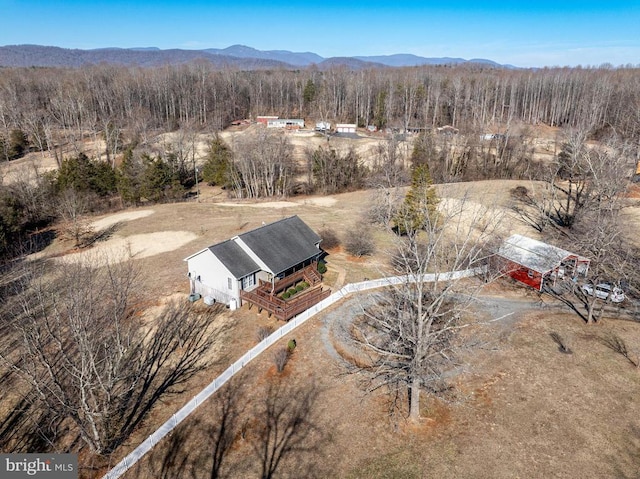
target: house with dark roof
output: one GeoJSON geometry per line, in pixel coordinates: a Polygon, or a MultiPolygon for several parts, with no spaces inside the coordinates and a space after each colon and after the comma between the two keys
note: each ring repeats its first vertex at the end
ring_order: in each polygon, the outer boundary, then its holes
{"type": "Polygon", "coordinates": [[[260,227],[204,249],[186,258],[191,286],[191,292],[226,303],[232,308],[239,307],[242,303],[242,292],[250,292],[262,285],[270,283],[272,292],[277,282],[318,261],[323,252],[320,248],[321,237],[297,216],[292,216],[260,227]]]}
{"type": "Polygon", "coordinates": [[[556,280],[566,277],[576,278],[580,275],[585,276],[589,268],[590,260],[577,254],[549,244],[518,234],[514,234],[502,243],[496,255],[501,261],[500,270],[514,279],[541,291],[545,285],[553,285],[556,280]]]}

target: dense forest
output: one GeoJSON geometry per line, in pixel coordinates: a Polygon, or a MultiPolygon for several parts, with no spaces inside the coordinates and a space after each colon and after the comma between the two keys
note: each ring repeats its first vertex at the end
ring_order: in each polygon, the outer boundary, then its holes
{"type": "Polygon", "coordinates": [[[0,69],[0,136],[7,142],[13,129],[23,131],[37,149],[49,149],[63,140],[78,141],[81,134],[103,134],[112,138],[115,131],[125,131],[143,140],[150,131],[194,125],[220,130],[234,120],[264,115],[311,118],[403,129],[452,125],[462,130],[481,129],[493,123],[504,124],[517,120],[528,123],[589,128],[594,132],[604,128],[614,129],[617,134],[629,138],[640,133],[640,76],[637,69],[569,69],[513,70],[463,66],[455,67],[441,66],[355,71],[339,68],[331,70],[263,71],[216,70],[206,61],[187,65],[152,68],[129,68],[104,65],[79,69],[0,69]]]}
{"type": "MultiPolygon", "coordinates": [[[[594,139],[605,142],[623,161],[627,178],[638,153],[637,139],[640,134],[640,76],[634,68],[564,68],[533,70],[502,69],[471,65],[373,69],[355,71],[342,67],[321,71],[312,67],[299,70],[246,71],[230,68],[219,69],[203,60],[183,65],[147,68],[106,65],[78,68],[0,68],[0,160],[13,161],[30,152],[46,152],[55,158],[58,168],[55,173],[25,172],[20,181],[0,186],[0,251],[3,255],[28,233],[57,219],[74,224],[72,236],[79,243],[82,229],[75,219],[87,213],[124,205],[182,199],[198,180],[222,186],[235,198],[285,196],[301,192],[329,193],[369,186],[406,186],[410,177],[394,136],[365,162],[354,152],[336,152],[329,148],[305,152],[306,165],[294,160],[290,143],[281,136],[266,131],[229,146],[214,135],[235,120],[265,115],[354,123],[361,127],[372,125],[389,133],[422,132],[414,143],[413,162],[427,162],[435,182],[446,182],[496,178],[548,179],[557,173],[543,172],[533,157],[535,138],[509,134],[511,125],[550,125],[578,135],[580,145],[594,139]],[[196,171],[195,134],[208,133],[213,139],[202,171],[196,171]],[[159,133],[180,130],[181,140],[155,149],[149,147],[159,133]],[[437,128],[447,125],[460,134],[454,136],[434,134],[437,128]],[[495,136],[490,144],[479,139],[488,131],[506,132],[495,136]],[[103,152],[87,151],[87,140],[104,146],[103,152]]],[[[565,139],[557,139],[559,157],[565,139]]]]}
{"type": "MultiPolygon", "coordinates": [[[[345,250],[357,256],[371,255],[373,227],[389,234],[400,247],[389,263],[400,263],[402,274],[468,268],[485,255],[472,239],[488,231],[489,221],[471,220],[464,248],[445,244],[444,226],[455,216],[440,216],[434,184],[496,178],[528,180],[510,190],[509,213],[548,239],[590,258],[589,281],[615,281],[633,299],[640,295],[639,254],[623,210],[630,205],[627,189],[640,156],[640,69],[624,68],[515,70],[466,65],[406,68],[248,71],[216,68],[204,61],[182,65],[147,68],[102,65],[75,69],[0,68],[0,162],[12,164],[26,155],[55,157],[55,169],[44,172],[28,164],[9,180],[0,177],[0,316],[7,319],[0,327],[0,387],[10,392],[0,416],[0,448],[6,451],[71,450],[83,453],[85,475],[111,463],[110,455],[133,444],[132,435],[168,397],[184,392],[183,386],[207,366],[210,349],[228,341],[214,321],[223,308],[209,309],[206,315],[188,305],[170,303],[158,313],[156,330],[139,320],[143,299],[139,265],[99,262],[89,266],[17,260],[65,235],[70,251],[90,247],[112,231],[92,231],[89,214],[136,205],[185,200],[197,193],[198,181],[219,186],[234,198],[283,197],[300,193],[330,194],[367,187],[372,189],[368,210],[359,213],[358,223],[344,243],[345,250]],[[379,142],[370,150],[336,149],[324,138],[296,156],[290,136],[273,129],[250,127],[227,144],[220,132],[235,120],[269,115],[377,126],[379,142]],[[536,152],[534,125],[560,127],[543,161],[536,152]],[[197,153],[196,143],[206,137],[207,153],[197,153]],[[414,242],[420,232],[433,244],[414,242]],[[161,142],[153,142],[165,132],[177,132],[161,142]],[[436,267],[421,258],[437,258],[436,267]]],[[[589,324],[599,319],[602,309],[567,278],[566,291],[578,290],[575,303],[559,297],[589,324]]],[[[431,315],[459,320],[461,308],[441,295],[418,294],[436,306],[431,315]]],[[[325,246],[340,235],[328,226],[321,232],[325,246]]],[[[443,322],[427,340],[431,341],[455,322],[443,322]]],[[[382,310],[380,319],[399,317],[396,309],[382,310]]],[[[391,305],[419,303],[399,295],[391,305]]],[[[630,361],[624,342],[611,343],[630,361]]],[[[411,381],[397,371],[392,371],[398,384],[411,381]]],[[[299,402],[306,404],[316,393],[310,388],[299,402]]],[[[276,414],[280,399],[267,398],[276,414]]],[[[282,404],[295,404],[288,391],[282,404]]]]}

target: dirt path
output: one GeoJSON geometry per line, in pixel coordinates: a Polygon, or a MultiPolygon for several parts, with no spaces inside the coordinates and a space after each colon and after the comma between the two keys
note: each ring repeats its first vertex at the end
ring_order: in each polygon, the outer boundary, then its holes
{"type": "MultiPolygon", "coordinates": [[[[481,314],[480,321],[484,331],[482,335],[487,338],[510,336],[519,321],[530,312],[538,312],[542,310],[569,310],[565,306],[558,302],[548,304],[532,298],[520,299],[490,295],[480,295],[475,298],[472,308],[481,314]]],[[[378,293],[374,291],[355,295],[346,299],[334,308],[323,314],[321,335],[325,349],[334,358],[344,363],[348,362],[345,358],[353,357],[358,354],[351,333],[351,327],[355,318],[363,312],[365,308],[375,303],[375,298],[378,293]]]]}

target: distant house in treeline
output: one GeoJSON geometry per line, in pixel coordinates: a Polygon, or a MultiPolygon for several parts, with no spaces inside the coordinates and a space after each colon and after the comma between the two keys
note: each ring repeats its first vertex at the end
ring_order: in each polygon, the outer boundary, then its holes
{"type": "Polygon", "coordinates": [[[459,133],[459,129],[456,128],[450,125],[444,125],[446,126],[439,127],[435,130],[440,134],[449,135],[454,135],[459,133]]]}
{"type": "Polygon", "coordinates": [[[549,244],[517,234],[514,234],[503,242],[496,255],[500,263],[498,266],[501,271],[516,280],[541,291],[545,285],[554,285],[555,281],[566,276],[573,278],[586,275],[590,263],[589,259],[549,244]]]}
{"type": "Polygon", "coordinates": [[[316,131],[321,131],[325,132],[330,130],[331,128],[331,123],[326,121],[319,121],[321,122],[317,122],[315,128],[316,131]]]}
{"type": "Polygon", "coordinates": [[[269,120],[274,120],[280,118],[277,116],[257,116],[256,121],[257,123],[264,124],[266,127],[267,125],[269,120]]]}
{"type": "Polygon", "coordinates": [[[356,124],[337,124],[336,127],[336,132],[339,133],[356,133],[356,124]]]}
{"type": "Polygon", "coordinates": [[[283,119],[277,118],[275,119],[269,119],[267,122],[267,127],[270,128],[296,129],[301,129],[305,127],[305,123],[303,119],[283,119]]]}

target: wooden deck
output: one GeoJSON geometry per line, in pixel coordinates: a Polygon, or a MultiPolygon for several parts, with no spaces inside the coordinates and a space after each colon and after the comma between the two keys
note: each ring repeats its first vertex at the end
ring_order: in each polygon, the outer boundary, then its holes
{"type": "Polygon", "coordinates": [[[251,291],[241,291],[241,301],[249,303],[249,308],[255,304],[260,311],[265,310],[272,314],[278,319],[286,321],[316,304],[330,295],[331,291],[322,287],[321,276],[317,271],[317,262],[275,283],[273,291],[271,282],[261,281],[259,286],[251,291]],[[285,300],[277,296],[282,292],[301,281],[309,283],[310,287],[298,293],[289,299],[285,300]]]}

